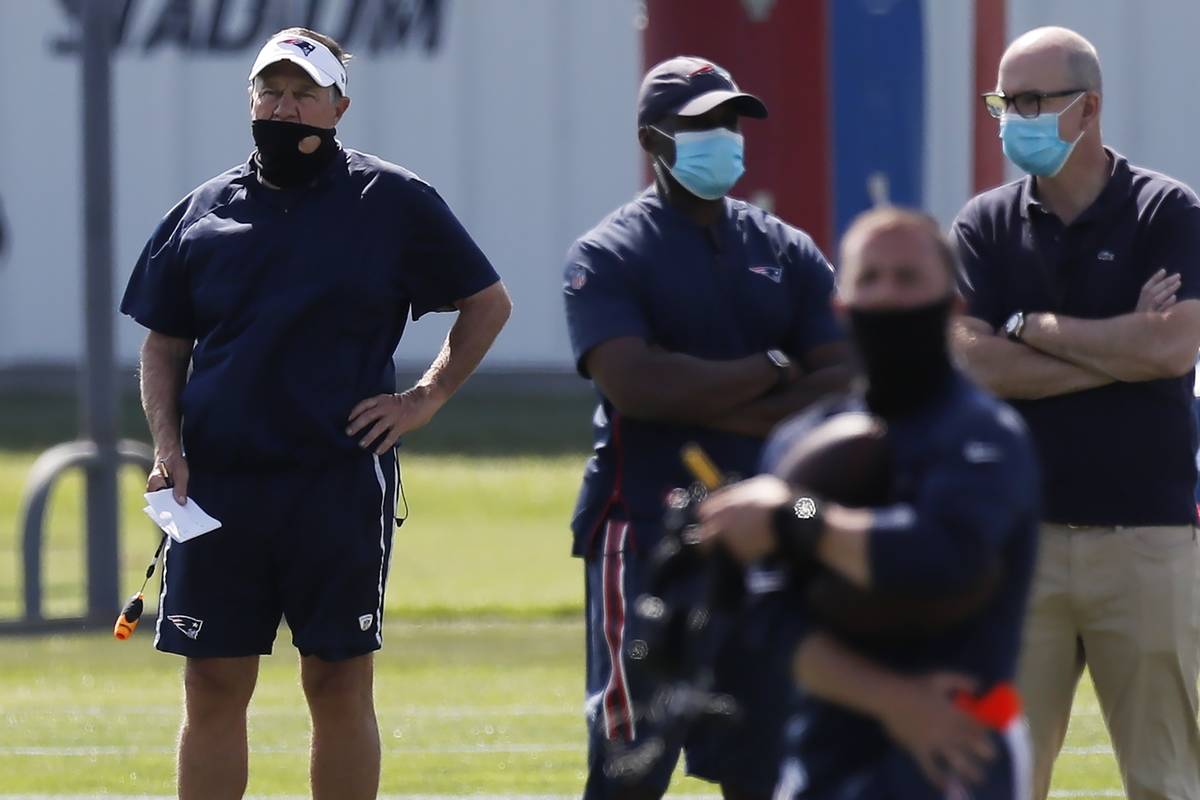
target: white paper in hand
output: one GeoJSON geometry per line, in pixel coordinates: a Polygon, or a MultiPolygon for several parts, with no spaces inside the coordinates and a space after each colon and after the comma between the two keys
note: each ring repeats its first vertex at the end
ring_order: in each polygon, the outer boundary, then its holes
{"type": "Polygon", "coordinates": [[[166,533],[176,541],[182,543],[219,528],[221,523],[206,513],[193,498],[188,498],[186,505],[179,505],[174,498],[172,488],[165,489],[143,494],[149,505],[142,510],[166,533]]]}

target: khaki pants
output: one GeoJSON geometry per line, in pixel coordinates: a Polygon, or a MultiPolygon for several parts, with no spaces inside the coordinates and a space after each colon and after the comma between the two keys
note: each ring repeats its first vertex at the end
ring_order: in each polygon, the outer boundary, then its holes
{"type": "Polygon", "coordinates": [[[1120,768],[1127,797],[1132,800],[1200,800],[1200,730],[1197,725],[1197,681],[1200,668],[1200,547],[1194,527],[1080,528],[1046,524],[1041,529],[1040,549],[1025,630],[1018,678],[1030,724],[1034,751],[1034,797],[1040,800],[1048,796],[1052,766],[1065,737],[1076,686],[1085,663],[1089,669],[1120,768]]]}

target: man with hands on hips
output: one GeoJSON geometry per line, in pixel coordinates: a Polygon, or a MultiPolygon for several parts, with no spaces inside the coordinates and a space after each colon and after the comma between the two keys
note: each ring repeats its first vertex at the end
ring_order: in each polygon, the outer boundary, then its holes
{"type": "Polygon", "coordinates": [[[295,27],[276,34],[264,45],[250,72],[250,108],[255,151],[246,162],[204,183],[181,201],[159,224],[132,273],[121,309],[149,329],[141,354],[141,393],[159,461],[146,484],[151,492],[172,483],[178,503],[193,497],[222,527],[165,550],[155,646],[184,656],[185,715],[179,742],[178,796],[210,800],[243,796],[248,764],[246,709],[257,679],[259,655],[269,654],[282,617],[300,654],[301,681],[312,717],[311,796],[347,800],[377,796],[381,750],[373,702],[373,652],[381,647],[383,598],[390,555],[394,504],[394,446],[401,436],[426,424],[475,369],[509,316],[511,303],[493,268],[433,188],[402,167],[339,145],[334,128],[350,106],[344,52],[335,40],[313,31],[295,27]],[[441,351],[416,386],[396,395],[392,359],[408,317],[448,309],[459,314],[441,351]]]}

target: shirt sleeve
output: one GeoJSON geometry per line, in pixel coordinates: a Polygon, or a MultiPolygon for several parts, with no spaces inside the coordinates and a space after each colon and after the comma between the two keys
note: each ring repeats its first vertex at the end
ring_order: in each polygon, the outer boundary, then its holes
{"type": "Polygon", "coordinates": [[[1168,274],[1176,273],[1180,274],[1181,285],[1176,295],[1179,300],[1200,299],[1200,201],[1188,191],[1181,194],[1164,214],[1150,226],[1148,237],[1154,244],[1150,264],[1146,265],[1146,273],[1150,274],[1162,267],[1168,274]]]}
{"type": "Polygon", "coordinates": [[[834,314],[831,301],[835,288],[833,267],[813,241],[806,236],[796,244],[793,269],[797,279],[791,281],[796,316],[789,338],[788,353],[799,358],[817,346],[844,339],[844,333],[834,314]]]}
{"type": "Polygon", "coordinates": [[[181,201],[160,223],[143,249],[130,277],[119,310],[150,330],[176,338],[195,339],[197,335],[188,273],[181,246],[185,220],[191,197],[181,201]]]}
{"type": "Polygon", "coordinates": [[[869,558],[874,589],[928,595],[954,594],[963,591],[1002,562],[1009,537],[1020,530],[1020,521],[1035,514],[1030,502],[1037,494],[1036,468],[1016,413],[1005,407],[1000,413],[1005,424],[980,425],[957,440],[954,451],[945,453],[923,478],[915,502],[875,510],[876,523],[870,533],[869,558]]]}
{"type": "Polygon", "coordinates": [[[404,261],[405,268],[404,283],[410,298],[412,320],[416,320],[427,312],[453,310],[455,301],[472,295],[499,281],[499,277],[489,261],[464,228],[445,202],[431,186],[413,181],[415,191],[408,205],[408,226],[409,234],[404,261]]]}
{"type": "Polygon", "coordinates": [[[589,377],[585,364],[586,356],[597,346],[612,339],[631,336],[650,339],[651,329],[637,291],[628,272],[628,266],[615,254],[589,243],[577,242],[568,253],[563,286],[567,325],[577,369],[583,377],[589,377]]]}
{"type": "Polygon", "coordinates": [[[999,328],[1010,313],[1003,305],[999,290],[993,279],[995,265],[988,262],[986,249],[970,204],[959,213],[951,228],[951,238],[959,264],[959,289],[967,305],[967,315],[986,321],[994,328],[999,328]]]}

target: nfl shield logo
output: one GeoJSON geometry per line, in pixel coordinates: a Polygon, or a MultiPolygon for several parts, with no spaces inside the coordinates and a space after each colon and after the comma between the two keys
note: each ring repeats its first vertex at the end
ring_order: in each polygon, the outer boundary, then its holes
{"type": "Polygon", "coordinates": [[[360,630],[367,631],[371,626],[374,616],[373,614],[366,614],[360,616],[358,619],[360,630]]]}
{"type": "Polygon", "coordinates": [[[571,290],[578,291],[585,286],[588,278],[587,270],[583,266],[576,265],[571,268],[567,276],[567,283],[571,290]]]}

